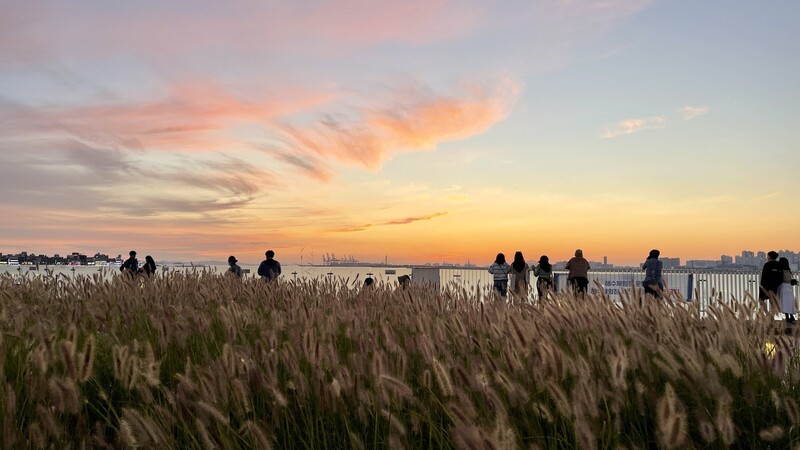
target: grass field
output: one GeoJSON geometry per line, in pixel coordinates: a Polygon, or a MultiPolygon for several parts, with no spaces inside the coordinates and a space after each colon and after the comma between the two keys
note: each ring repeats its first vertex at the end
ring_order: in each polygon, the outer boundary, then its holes
{"type": "Polygon", "coordinates": [[[636,292],[620,305],[598,296],[579,299],[564,293],[538,305],[500,303],[482,291],[434,291],[416,286],[403,291],[386,285],[366,292],[345,281],[266,284],[257,280],[242,282],[211,273],[171,274],[151,279],[32,278],[16,283],[11,276],[0,277],[0,370],[4,376],[0,392],[1,448],[274,448],[278,449],[601,448],[800,448],[800,370],[793,335],[775,334],[772,319],[758,313],[754,303],[712,306],[703,318],[692,306],[641,300],[636,292]]]}

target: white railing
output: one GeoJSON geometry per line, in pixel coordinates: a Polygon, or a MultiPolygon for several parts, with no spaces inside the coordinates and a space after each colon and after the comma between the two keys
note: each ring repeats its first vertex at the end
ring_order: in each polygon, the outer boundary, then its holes
{"type": "MultiPolygon", "coordinates": [[[[663,270],[663,277],[666,288],[675,293],[677,297],[692,302],[698,302],[701,310],[705,310],[711,302],[720,302],[727,303],[744,301],[748,296],[757,299],[759,295],[760,272],[749,272],[693,269],[691,270],[663,270]]],[[[492,275],[484,268],[426,268],[413,268],[412,277],[413,282],[429,283],[442,288],[450,286],[456,286],[468,289],[480,289],[491,290],[493,284],[492,275]]],[[[624,290],[629,290],[636,285],[639,289],[644,278],[644,271],[628,269],[589,271],[590,290],[597,295],[602,288],[611,299],[619,300],[624,290]]],[[[554,279],[558,290],[567,289],[567,271],[554,271],[554,279]]],[[[531,302],[539,299],[533,280],[528,295],[531,302]]],[[[795,285],[795,299],[800,292],[795,285]]]]}

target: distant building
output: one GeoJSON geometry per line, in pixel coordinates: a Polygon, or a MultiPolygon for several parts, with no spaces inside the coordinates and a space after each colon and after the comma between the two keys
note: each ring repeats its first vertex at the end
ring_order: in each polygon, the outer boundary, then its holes
{"type": "Polygon", "coordinates": [[[680,262],[680,258],[674,257],[676,258],[668,257],[661,257],[660,259],[662,263],[662,267],[665,269],[672,269],[679,268],[681,264],[680,262]]]}
{"type": "Polygon", "coordinates": [[[711,268],[717,267],[720,263],[719,261],[711,260],[686,260],[686,268],[698,269],[702,269],[711,268]]]}
{"type": "Polygon", "coordinates": [[[726,255],[721,255],[720,260],[720,265],[723,266],[728,266],[733,265],[734,260],[732,256],[726,255]]]}

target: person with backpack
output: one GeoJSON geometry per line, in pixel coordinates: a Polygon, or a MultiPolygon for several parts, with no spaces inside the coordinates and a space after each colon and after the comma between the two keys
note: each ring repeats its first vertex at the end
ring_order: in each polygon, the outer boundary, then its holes
{"type": "Polygon", "coordinates": [[[280,263],[274,259],[275,252],[271,250],[265,251],[266,260],[262,261],[258,268],[257,273],[261,278],[267,281],[272,281],[277,280],[281,273],[281,268],[280,263]]]}

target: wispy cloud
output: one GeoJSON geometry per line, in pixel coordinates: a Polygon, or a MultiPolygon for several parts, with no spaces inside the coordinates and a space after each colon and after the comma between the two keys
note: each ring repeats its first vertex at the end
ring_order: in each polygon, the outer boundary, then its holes
{"type": "Polygon", "coordinates": [[[284,130],[296,149],[300,151],[376,169],[391,155],[409,151],[434,149],[438,143],[462,139],[483,132],[507,116],[520,91],[518,83],[509,79],[503,79],[492,85],[462,85],[457,92],[449,95],[436,93],[430,88],[415,84],[396,91],[388,106],[364,108],[357,114],[358,118],[328,116],[307,127],[284,126],[284,130]]]}
{"type": "Polygon", "coordinates": [[[432,220],[441,217],[446,216],[449,212],[438,212],[436,213],[418,216],[398,218],[384,221],[377,223],[372,223],[335,229],[330,231],[339,233],[360,232],[376,228],[382,226],[405,225],[417,222],[432,220]]]}
{"type": "Polygon", "coordinates": [[[57,133],[65,134],[96,145],[122,148],[168,151],[217,151],[223,148],[242,147],[242,139],[231,135],[231,129],[236,126],[268,123],[276,118],[325,103],[336,95],[327,91],[311,92],[298,92],[280,97],[243,99],[211,83],[188,83],[173,85],[168,95],[150,100],[130,101],[114,101],[93,105],[69,106],[39,106],[34,108],[4,100],[0,106],[0,129],[4,128],[13,134],[36,138],[57,133]]]}
{"type": "Polygon", "coordinates": [[[444,216],[448,214],[447,212],[440,212],[432,214],[421,216],[409,217],[398,219],[393,220],[385,222],[384,225],[399,225],[408,224],[416,222],[429,220],[444,216]]]}
{"type": "Polygon", "coordinates": [[[681,110],[684,120],[690,120],[700,116],[706,115],[709,111],[709,106],[684,106],[681,110]]]}
{"type": "Polygon", "coordinates": [[[612,138],[637,133],[644,130],[662,128],[666,126],[667,122],[667,118],[664,116],[653,116],[649,117],[628,119],[621,121],[612,128],[606,130],[601,137],[605,138],[612,138]]]}

